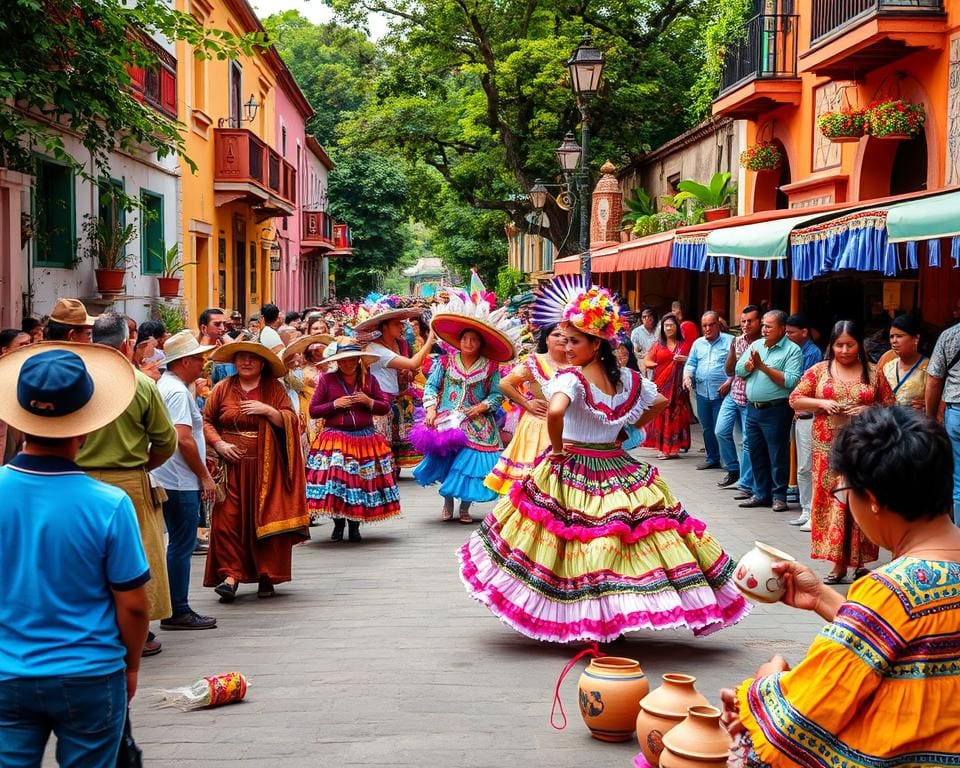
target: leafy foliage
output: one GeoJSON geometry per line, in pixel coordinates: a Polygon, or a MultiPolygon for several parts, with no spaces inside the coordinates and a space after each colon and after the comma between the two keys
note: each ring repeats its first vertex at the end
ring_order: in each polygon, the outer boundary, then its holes
{"type": "Polygon", "coordinates": [[[91,180],[97,176],[97,168],[109,168],[109,153],[116,149],[130,150],[147,147],[161,157],[174,153],[184,156],[184,142],[177,125],[131,96],[128,66],[149,67],[157,63],[157,56],[139,33],[156,33],[172,40],[184,40],[199,49],[199,55],[223,59],[240,51],[249,52],[266,38],[258,34],[239,36],[229,32],[202,28],[192,16],[172,10],[168,0],[138,0],[133,4],[122,0],[5,0],[0,9],[0,104],[0,163],[30,172],[33,152],[39,151],[65,163],[91,180]],[[62,128],[69,128],[92,158],[92,168],[84,167],[88,157],[75,158],[66,152],[60,135],[62,128]]]}
{"type": "Polygon", "coordinates": [[[678,183],[677,187],[680,191],[696,199],[706,208],[721,208],[728,205],[735,192],[735,184],[731,184],[731,174],[727,172],[719,172],[714,174],[709,183],[705,185],[693,180],[685,180],[678,183]]]}
{"type": "Polygon", "coordinates": [[[730,50],[743,42],[746,37],[746,25],[753,8],[753,0],[718,0],[711,5],[709,18],[703,27],[702,35],[695,48],[695,53],[701,60],[703,64],[690,91],[688,111],[689,117],[693,122],[698,122],[711,115],[711,106],[719,91],[723,70],[725,57],[730,50]]]}
{"type": "Polygon", "coordinates": [[[518,293],[522,284],[523,276],[519,271],[507,267],[500,270],[497,276],[496,288],[495,292],[500,302],[504,302],[508,301],[518,293]]]}

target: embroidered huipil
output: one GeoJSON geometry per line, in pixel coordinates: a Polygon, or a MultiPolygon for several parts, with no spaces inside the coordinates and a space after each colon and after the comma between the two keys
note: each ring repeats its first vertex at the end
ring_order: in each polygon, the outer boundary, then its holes
{"type": "Polygon", "coordinates": [[[464,421],[461,425],[469,440],[468,447],[482,451],[502,451],[502,446],[493,413],[502,405],[503,397],[499,389],[500,376],[498,364],[480,356],[468,370],[463,364],[459,352],[445,357],[433,366],[424,389],[423,403],[425,408],[436,407],[439,415],[453,411],[464,411],[476,404],[483,403],[487,404],[487,411],[472,419],[464,421]]]}

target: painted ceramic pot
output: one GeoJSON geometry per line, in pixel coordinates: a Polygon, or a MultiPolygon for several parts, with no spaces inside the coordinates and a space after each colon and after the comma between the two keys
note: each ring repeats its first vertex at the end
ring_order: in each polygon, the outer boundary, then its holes
{"type": "Polygon", "coordinates": [[[598,740],[612,742],[629,741],[634,731],[640,701],[649,691],[649,682],[636,660],[619,657],[599,657],[591,660],[579,678],[579,705],[581,715],[592,736],[598,740]]]}
{"type": "Polygon", "coordinates": [[[738,563],[734,575],[734,581],[742,593],[754,601],[764,603],[775,603],[783,596],[785,589],[784,581],[772,571],[773,564],[779,562],[795,562],[795,558],[784,552],[761,542],[755,542],[755,547],[742,557],[738,563]]]}
{"type": "Polygon", "coordinates": [[[707,704],[689,707],[687,717],[667,734],[663,738],[664,749],[660,757],[660,768],[726,768],[731,746],[731,738],[720,722],[721,712],[716,708],[707,704]]]}
{"type": "Polygon", "coordinates": [[[689,707],[709,704],[708,700],[695,689],[696,678],[689,675],[674,673],[663,674],[663,684],[640,701],[640,711],[636,720],[637,738],[643,754],[650,765],[657,766],[663,747],[663,736],[686,719],[689,707]]]}

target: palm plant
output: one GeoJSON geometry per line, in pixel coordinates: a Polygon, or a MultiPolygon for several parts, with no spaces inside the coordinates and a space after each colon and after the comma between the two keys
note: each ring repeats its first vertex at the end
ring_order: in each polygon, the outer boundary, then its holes
{"type": "Polygon", "coordinates": [[[707,209],[716,209],[728,207],[731,199],[735,193],[735,184],[731,183],[731,174],[727,172],[719,172],[714,174],[707,186],[689,179],[679,182],[677,188],[683,193],[687,193],[697,200],[707,209]]]}
{"type": "Polygon", "coordinates": [[[638,187],[633,190],[633,197],[624,200],[624,205],[627,209],[622,218],[622,229],[631,231],[635,236],[640,237],[657,232],[656,212],[652,197],[643,189],[638,187]]]}

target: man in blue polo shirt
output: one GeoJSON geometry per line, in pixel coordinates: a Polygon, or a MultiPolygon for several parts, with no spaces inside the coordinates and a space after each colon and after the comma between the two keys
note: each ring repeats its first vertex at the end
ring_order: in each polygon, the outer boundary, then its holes
{"type": "Polygon", "coordinates": [[[0,418],[26,434],[25,448],[0,473],[0,625],[0,767],[39,766],[51,731],[57,736],[57,761],[62,765],[114,768],[129,700],[135,694],[140,657],[148,627],[145,585],[150,575],[133,506],[125,492],[88,477],[74,462],[85,435],[115,420],[131,402],[136,388],[133,369],[121,354],[103,346],[48,342],[24,348],[0,359],[0,418]]]}

